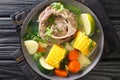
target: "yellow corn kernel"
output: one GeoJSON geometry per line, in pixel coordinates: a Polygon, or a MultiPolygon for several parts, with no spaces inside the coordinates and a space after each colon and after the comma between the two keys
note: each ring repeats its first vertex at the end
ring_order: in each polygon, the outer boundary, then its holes
{"type": "Polygon", "coordinates": [[[63,48],[55,44],[54,44],[49,53],[46,59],[46,62],[50,65],[56,68],[59,68],[60,67],[60,63],[63,58],[64,58],[66,50],[63,48]]]}
{"type": "Polygon", "coordinates": [[[79,30],[78,33],[77,33],[73,44],[73,48],[80,50],[85,56],[88,56],[93,49],[95,48],[96,44],[96,42],[95,42],[87,36],[81,32],[79,30]]]}

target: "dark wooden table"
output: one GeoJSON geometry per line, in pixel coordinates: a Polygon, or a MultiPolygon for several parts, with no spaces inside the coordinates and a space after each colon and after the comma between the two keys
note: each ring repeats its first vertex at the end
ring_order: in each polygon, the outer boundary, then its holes
{"type": "MultiPolygon", "coordinates": [[[[0,0],[0,80],[28,80],[25,75],[17,64],[13,58],[13,56],[11,55],[16,49],[20,48],[20,41],[18,36],[17,36],[15,28],[13,23],[10,17],[11,14],[27,6],[31,6],[31,5],[36,3],[40,0],[0,0]]],[[[80,80],[120,80],[120,50],[107,54],[106,56],[102,56],[102,58],[95,68],[84,77],[80,80]]],[[[118,37],[120,40],[120,0],[102,0],[105,10],[108,15],[113,26],[116,31],[118,37]]]]}

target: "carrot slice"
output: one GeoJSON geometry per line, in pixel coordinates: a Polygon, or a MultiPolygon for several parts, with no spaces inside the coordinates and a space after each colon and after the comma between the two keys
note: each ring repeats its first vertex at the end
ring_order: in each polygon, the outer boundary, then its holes
{"type": "Polygon", "coordinates": [[[39,46],[38,50],[36,51],[41,52],[45,52],[45,48],[39,46]]]}
{"type": "Polygon", "coordinates": [[[79,54],[78,50],[74,50],[70,51],[70,53],[68,55],[69,60],[78,60],[79,56],[79,54]]]}
{"type": "Polygon", "coordinates": [[[73,73],[78,73],[76,72],[80,71],[81,66],[79,61],[77,60],[73,60],[69,62],[68,65],[68,70],[73,73]]]}
{"type": "Polygon", "coordinates": [[[55,74],[60,77],[67,77],[68,73],[66,70],[55,69],[55,74]]]}

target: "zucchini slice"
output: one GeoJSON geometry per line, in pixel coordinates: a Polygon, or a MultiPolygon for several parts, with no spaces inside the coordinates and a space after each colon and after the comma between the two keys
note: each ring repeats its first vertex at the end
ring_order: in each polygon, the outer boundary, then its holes
{"type": "Polygon", "coordinates": [[[44,57],[40,57],[39,61],[38,62],[38,67],[41,72],[47,74],[49,74],[53,72],[54,67],[53,67],[47,63],[46,62],[44,57]]]}

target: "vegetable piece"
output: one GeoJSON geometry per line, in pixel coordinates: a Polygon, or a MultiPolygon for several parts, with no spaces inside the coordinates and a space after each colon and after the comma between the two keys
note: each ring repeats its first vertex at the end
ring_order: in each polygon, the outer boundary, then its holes
{"type": "Polygon", "coordinates": [[[44,43],[40,42],[38,43],[40,47],[46,48],[48,46],[47,43],[44,43]]]}
{"type": "Polygon", "coordinates": [[[43,73],[48,74],[52,73],[54,68],[54,67],[51,66],[47,63],[46,62],[44,57],[40,57],[42,58],[39,58],[38,65],[39,70],[43,73]]]}
{"type": "Polygon", "coordinates": [[[66,70],[55,69],[55,74],[60,77],[67,77],[68,73],[66,70]]]}
{"type": "Polygon", "coordinates": [[[70,4],[66,4],[64,5],[65,7],[66,8],[70,11],[74,13],[74,14],[78,16],[82,13],[81,12],[80,8],[74,5],[70,4]]]}
{"type": "Polygon", "coordinates": [[[79,51],[75,50],[74,50],[70,51],[70,53],[68,55],[69,60],[78,60],[79,56],[79,51]]]}
{"type": "Polygon", "coordinates": [[[74,48],[68,43],[67,44],[66,42],[65,47],[68,51],[74,50],[74,48]]]}
{"type": "Polygon", "coordinates": [[[44,56],[46,54],[42,52],[36,52],[33,57],[34,60],[38,61],[40,57],[44,56]]]}
{"type": "Polygon", "coordinates": [[[39,46],[38,50],[36,51],[41,52],[45,52],[45,48],[39,46]]]}
{"type": "Polygon", "coordinates": [[[38,22],[34,21],[30,21],[30,22],[26,30],[26,32],[24,36],[23,37],[24,40],[30,40],[34,38],[35,37],[36,37],[38,38],[34,41],[38,41],[39,39],[37,35],[38,33],[38,22]]]}
{"type": "Polygon", "coordinates": [[[66,50],[63,48],[55,44],[54,44],[51,49],[46,59],[46,62],[52,66],[58,69],[60,66],[61,59],[62,61],[65,55],[66,50]]]}
{"type": "Polygon", "coordinates": [[[82,69],[88,66],[91,62],[88,58],[81,53],[79,53],[79,59],[78,59],[81,64],[81,69],[82,69]]]}
{"type": "Polygon", "coordinates": [[[89,36],[87,36],[81,32],[79,31],[78,31],[73,44],[73,48],[80,50],[84,55],[88,57],[89,56],[91,51],[95,48],[96,44],[96,42],[89,38],[87,37],[89,36]],[[91,44],[91,42],[92,42],[92,43],[91,44]]]}
{"type": "Polygon", "coordinates": [[[69,62],[68,65],[68,70],[73,73],[76,73],[80,71],[81,67],[81,65],[79,61],[77,60],[73,60],[69,62]]]}
{"type": "Polygon", "coordinates": [[[63,60],[61,61],[60,65],[60,69],[66,70],[66,65],[67,65],[69,61],[68,56],[68,51],[67,51],[65,56],[63,60]]]}
{"type": "Polygon", "coordinates": [[[85,34],[90,36],[91,35],[94,33],[95,29],[95,22],[91,14],[87,13],[82,13],[80,17],[80,21],[81,20],[83,24],[82,31],[86,33],[85,34]]]}
{"type": "Polygon", "coordinates": [[[38,43],[36,41],[32,40],[28,40],[24,41],[24,43],[30,55],[33,55],[35,52],[36,54],[36,52],[38,48],[38,43]]]}

